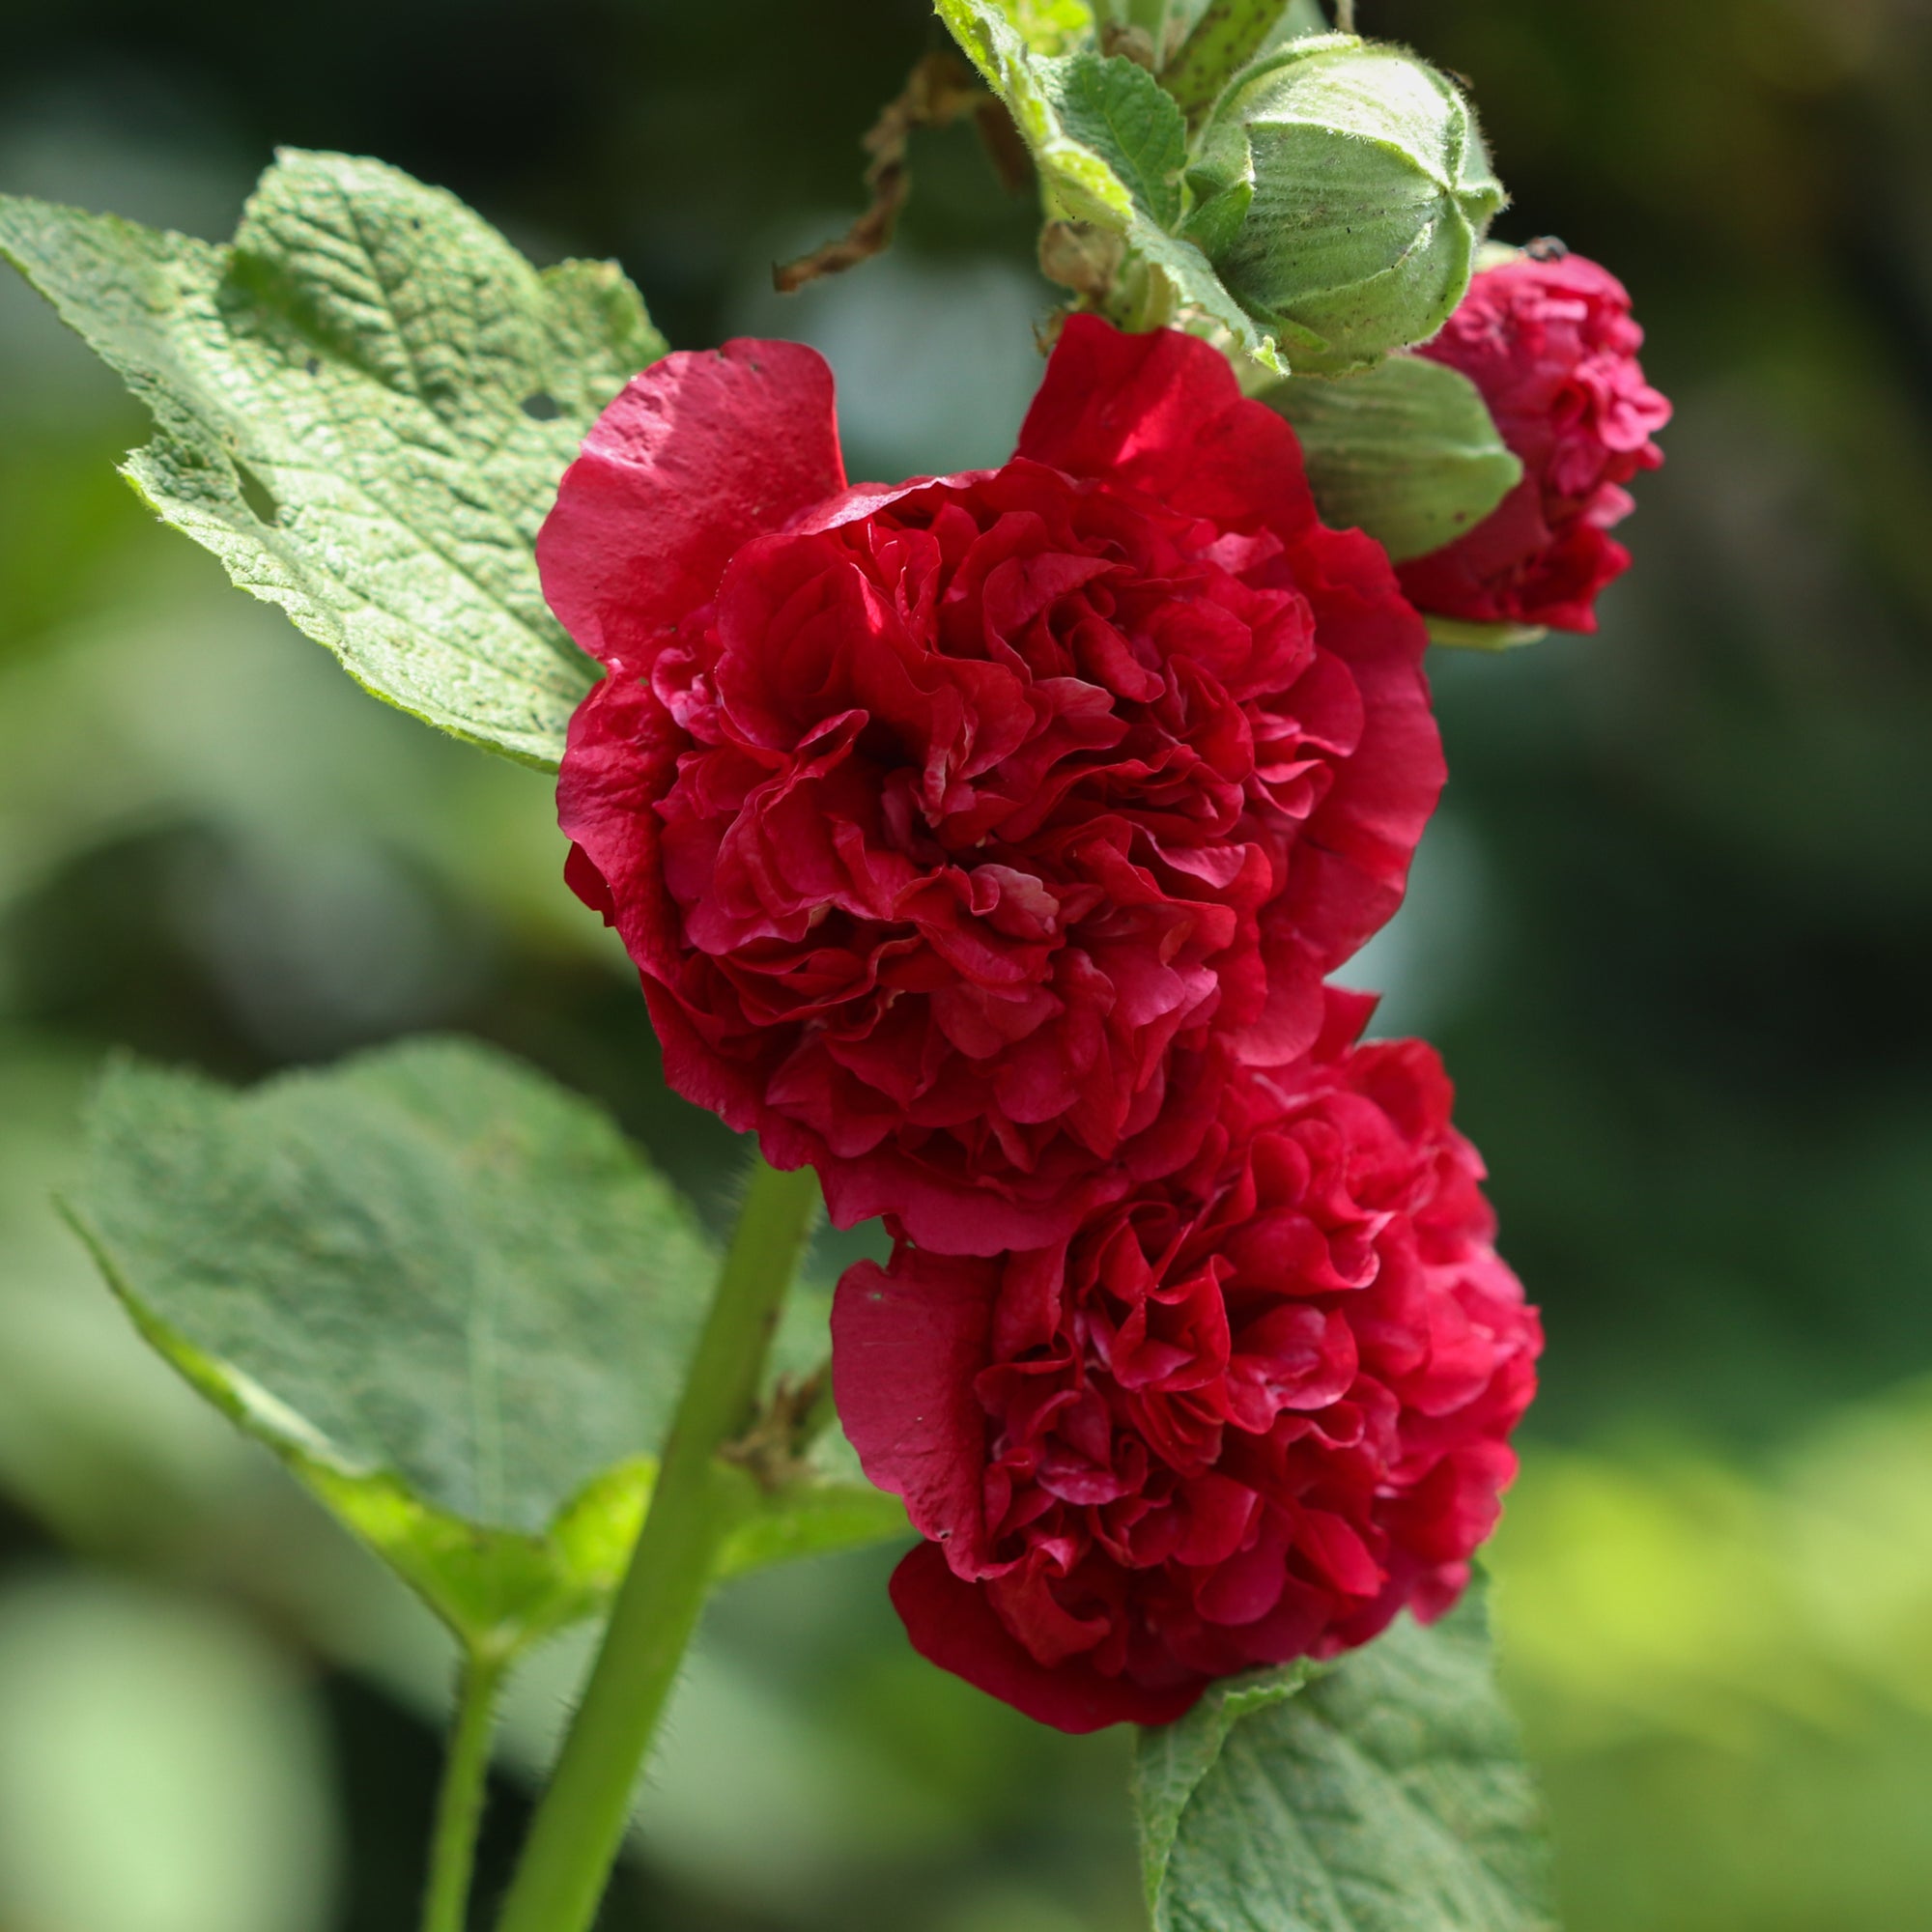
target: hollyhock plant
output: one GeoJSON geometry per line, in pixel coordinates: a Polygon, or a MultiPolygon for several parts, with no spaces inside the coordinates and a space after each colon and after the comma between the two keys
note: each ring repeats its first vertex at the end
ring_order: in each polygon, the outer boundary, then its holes
{"type": "Polygon", "coordinates": [[[1481,390],[1504,440],[1523,463],[1523,477],[1491,515],[1456,542],[1401,566],[1402,585],[1421,610],[1452,618],[1594,631],[1597,595],[1630,564],[1630,552],[1605,533],[1634,508],[1624,484],[1662,460],[1653,435],[1668,421],[1671,405],[1643,379],[1636,354],[1643,338],[1623,285],[1595,262],[1546,247],[1479,272],[1447,326],[1417,353],[1460,370],[1481,390]]]}
{"type": "Polygon", "coordinates": [[[834,1318],[836,1395],[848,1433],[873,1481],[901,1494],[924,1537],[896,1571],[892,1595],[923,1654],[1041,1720],[1071,1731],[1175,1719],[1214,1677],[1363,1644],[1406,1605],[1426,1621],[1456,1600],[1516,1464],[1507,1438],[1531,1398],[1541,1330],[1515,1276],[1495,1253],[1478,1156],[1450,1123],[1451,1088],[1433,1050],[1417,1040],[1347,1046],[1367,1007],[1357,996],[1332,995],[1333,1036],[1296,1068],[1237,1079],[1212,1135],[1189,1170],[1092,1213],[1070,1240],[992,1260],[939,1256],[900,1237],[889,1267],[857,1264],[839,1285],[834,1318]]]}
{"type": "Polygon", "coordinates": [[[888,484],[847,483],[826,363],[779,340],[674,355],[618,263],[532,263],[451,193],[366,156],[281,150],[225,245],[0,193],[0,256],[52,302],[154,416],[125,470],[145,501],[384,699],[455,738],[557,773],[569,885],[616,929],[642,980],[670,1086],[759,1141],[724,1244],[601,1109],[475,1041],[409,1040],[233,1094],[196,1075],[119,1065],[100,1083],[68,1215],[145,1342],[312,1491],[442,1622],[459,1654],[453,1723],[423,1876],[423,1932],[466,1926],[504,1685],[534,1647],[579,1621],[603,1633],[501,1903],[497,1932],[590,1932],[682,1656],[717,1584],[768,1564],[922,1535],[892,1593],[923,1655],[1055,1726],[1143,1725],[1131,1796],[1152,1924],[1273,1924],[1340,1871],[1394,1923],[1539,1932],[1553,1923],[1533,1795],[1493,1684],[1473,1553],[1494,1524],[1541,1347],[1430,1047],[1358,1041],[1372,1003],[1330,980],[1395,910],[1445,773],[1422,661],[1428,638],[1487,645],[1591,622],[1595,593],[1627,560],[1607,535],[1669,410],[1642,381],[1628,298],[1601,269],[1541,251],[1469,278],[1503,193],[1460,84],[1310,0],[1236,0],[1152,32],[1119,9],[938,0],[942,29],[865,138],[870,202],[845,235],[780,272],[785,286],[860,262],[891,241],[915,133],[971,115],[1006,172],[1037,179],[1039,266],[1065,293],[1039,391],[1005,465],[888,484]],[[841,1226],[883,1215],[893,1258],[846,1272],[824,1362],[786,1309],[822,1204],[841,1226]],[[1348,1776],[1308,1776],[1312,1739],[1348,1776]]]}
{"type": "Polygon", "coordinates": [[[672,1087],[758,1137],[776,1166],[815,1165],[836,1222],[892,1212],[926,1252],[984,1255],[1064,1239],[1088,1211],[1194,1156],[1233,1066],[1292,1061],[1320,1031],[1322,979],[1392,913],[1444,773],[1420,662],[1425,634],[1378,545],[1318,522],[1291,429],[1241,392],[1217,350],[1171,330],[1131,336],[1084,314],[1067,320],[1010,461],[1000,469],[848,489],[838,444],[830,372],[809,348],[763,341],[666,357],[632,382],[591,431],[538,541],[545,594],[573,638],[609,668],[573,720],[558,790],[572,886],[617,928],[640,972],[672,1087]]]}

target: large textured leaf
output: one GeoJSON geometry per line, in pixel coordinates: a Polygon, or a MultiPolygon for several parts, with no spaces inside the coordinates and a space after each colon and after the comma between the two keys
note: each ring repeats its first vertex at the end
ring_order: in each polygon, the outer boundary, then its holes
{"type": "Polygon", "coordinates": [[[1448,1619],[1425,1629],[1404,1616],[1384,1636],[1300,1687],[1291,1671],[1239,1681],[1174,1726],[1143,1735],[1137,1788],[1148,1892],[1157,1932],[1548,1932],[1552,1925],[1547,1849],[1532,1783],[1492,1680],[1486,1618],[1475,1592],[1448,1619]]]}
{"type": "Polygon", "coordinates": [[[1358,373],[1336,379],[1294,377],[1270,388],[1261,398],[1291,421],[1301,442],[1312,486],[1325,522],[1337,526],[1357,526],[1378,539],[1397,561],[1430,553],[1461,536],[1490,514],[1521,477],[1521,463],[1505,445],[1476,386],[1460,372],[1426,357],[1398,355],[1358,373]]]}
{"type": "Polygon", "coordinates": [[[285,151],[252,196],[232,245],[221,246],[31,200],[0,196],[0,250],[120,375],[155,416],[155,439],[129,458],[125,471],[156,512],[216,554],[238,585],[281,607],[373,693],[446,730],[541,766],[556,763],[569,715],[595,673],[544,607],[532,556],[535,532],[586,427],[628,377],[665,352],[636,292],[612,264],[570,263],[540,272],[457,199],[373,160],[285,151]]]}
{"type": "MultiPolygon", "coordinates": [[[[92,1106],[85,1183],[68,1209],[145,1337],[210,1400],[275,1451],[469,1643],[505,1653],[601,1606],[629,1558],[715,1270],[717,1257],[688,1210],[597,1110],[505,1058],[468,1042],[429,1039],[367,1055],[327,1073],[296,1073],[241,1095],[193,1076],[123,1065],[108,1073],[92,1106]]],[[[903,1527],[896,1506],[851,1480],[823,1480],[809,1468],[773,1493],[747,1477],[723,1570],[878,1538],[903,1527]]]]}
{"type": "Polygon", "coordinates": [[[1088,223],[1115,237],[1164,284],[1181,325],[1229,339],[1245,354],[1279,371],[1273,343],[1225,289],[1202,250],[1170,232],[1181,210],[1179,171],[1186,156],[1185,124],[1178,105],[1151,74],[1128,59],[1087,52],[1045,58],[1029,45],[999,0],[935,0],[938,14],[998,98],[1008,106],[1038,167],[1051,213],[1088,223]]]}

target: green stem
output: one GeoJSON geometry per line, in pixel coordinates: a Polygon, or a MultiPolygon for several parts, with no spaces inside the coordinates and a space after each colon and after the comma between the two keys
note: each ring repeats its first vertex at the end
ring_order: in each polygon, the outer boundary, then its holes
{"type": "Polygon", "coordinates": [[[634,1783],[710,1585],[718,1548],[732,1520],[715,1453],[743,1430],[753,1415],[770,1337],[818,1205],[817,1185],[810,1170],[781,1174],[760,1161],[755,1166],[666,1447],[649,1509],[592,1672],[524,1851],[498,1923],[498,1932],[584,1932],[593,1919],[628,1818],[634,1783]]]}
{"type": "Polygon", "coordinates": [[[421,1923],[423,1932],[465,1932],[476,1844],[485,1800],[497,1696],[504,1675],[502,1661],[470,1654],[464,1662],[458,1681],[457,1714],[442,1775],[421,1923]]]}
{"type": "Polygon", "coordinates": [[[1285,12],[1290,0],[1212,0],[1160,74],[1162,85],[1179,103],[1191,126],[1200,122],[1232,75],[1254,56],[1285,12]]]}

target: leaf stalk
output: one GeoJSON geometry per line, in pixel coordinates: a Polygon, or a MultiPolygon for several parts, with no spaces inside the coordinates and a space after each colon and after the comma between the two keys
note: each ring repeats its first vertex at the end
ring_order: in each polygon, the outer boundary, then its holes
{"type": "Polygon", "coordinates": [[[497,1698],[505,1676],[505,1660],[471,1650],[466,1657],[458,1681],[457,1713],[441,1778],[421,1922],[422,1932],[465,1932],[477,1841],[486,1795],[497,1698]]]}

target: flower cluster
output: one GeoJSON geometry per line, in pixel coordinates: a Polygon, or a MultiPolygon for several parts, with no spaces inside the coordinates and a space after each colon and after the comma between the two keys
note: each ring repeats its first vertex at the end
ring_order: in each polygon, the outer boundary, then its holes
{"type": "Polygon", "coordinates": [[[1595,263],[1577,255],[1539,249],[1479,273],[1446,327],[1418,352],[1460,371],[1479,388],[1507,445],[1522,460],[1524,476],[1491,515],[1453,544],[1402,566],[1402,587],[1420,609],[1451,617],[1594,631],[1596,597],[1631,562],[1629,552],[1605,533],[1634,507],[1624,484],[1662,461],[1653,436],[1671,415],[1668,401],[1645,382],[1635,355],[1644,339],[1622,283],[1595,263]]]}
{"type": "Polygon", "coordinates": [[[1069,320],[1008,466],[885,489],[845,488],[825,366],[807,349],[768,342],[668,358],[635,381],[596,426],[539,541],[547,594],[568,629],[611,670],[576,715],[558,794],[576,891],[616,925],[640,970],[672,1087],[758,1137],[775,1165],[814,1164],[841,1226],[888,1211],[937,1251],[986,1254],[1065,1237],[1089,1210],[1192,1157],[1232,1064],[1281,1064],[1307,1050],[1321,1022],[1320,982],[1391,915],[1444,774],[1421,663],[1426,635],[1378,545],[1319,524],[1291,429],[1240,393],[1220,354],[1178,332],[1128,336],[1081,316],[1069,320]]]}
{"type": "Polygon", "coordinates": [[[1370,1004],[1325,980],[1392,913],[1445,774],[1421,663],[1426,632],[1378,544],[1320,523],[1289,425],[1241,392],[1218,350],[1170,330],[1130,336],[1079,315],[1066,322],[1012,459],[998,470],[848,487],[826,368],[809,349],[768,341],[665,358],[632,383],[590,435],[538,543],[548,600],[608,673],[575,717],[558,790],[572,886],[617,928],[641,975],[673,1088],[755,1134],[775,1165],[816,1167],[835,1221],[887,1216],[893,1263],[851,1270],[837,1297],[834,1366],[840,1414],[873,1479],[904,1495],[925,1541],[899,1568],[894,1597],[923,1652],[1046,1721],[1072,1729],[1178,1716],[1217,1674],[1364,1642],[1405,1605],[1429,1616],[1454,1600],[1514,1466],[1506,1438],[1532,1393],[1538,1327],[1494,1250],[1475,1153],[1449,1124],[1449,1084],[1420,1043],[1354,1044],[1370,1004]]]}
{"type": "MultiPolygon", "coordinates": [[[[1214,1131],[1190,1169],[1092,1217],[1069,1242],[989,1261],[935,1256],[901,1238],[888,1269],[861,1264],[841,1282],[834,1316],[836,1396],[849,1435],[873,1481],[903,1495],[925,1542],[901,1563],[892,1594],[923,1654],[1040,1719],[1070,1730],[1176,1718],[1214,1676],[1365,1642],[1405,1605],[1427,1616],[1455,1600],[1515,1464],[1506,1438],[1532,1395],[1540,1330],[1515,1277],[1494,1253],[1476,1153],[1449,1124],[1450,1088],[1432,1050],[1413,1040],[1349,1048],[1337,1038],[1291,1069],[1234,1082],[1214,1131]]],[[[1338,995],[1338,1018],[1360,1021],[1353,1002],[1338,995]]]]}

